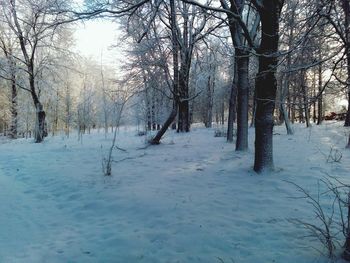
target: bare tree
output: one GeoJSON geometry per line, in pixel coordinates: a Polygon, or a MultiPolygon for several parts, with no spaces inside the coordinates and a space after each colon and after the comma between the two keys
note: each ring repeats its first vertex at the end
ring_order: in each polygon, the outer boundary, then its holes
{"type": "Polygon", "coordinates": [[[6,22],[14,34],[20,47],[22,58],[18,58],[20,63],[24,65],[24,70],[28,77],[28,87],[26,89],[31,95],[36,111],[35,142],[41,142],[47,134],[47,131],[45,121],[46,114],[42,103],[40,99],[40,91],[37,85],[38,71],[39,64],[37,58],[37,53],[41,48],[51,46],[48,42],[55,41],[54,36],[58,28],[58,25],[63,22],[62,13],[53,11],[58,9],[66,3],[63,1],[42,1],[38,3],[33,2],[30,0],[6,0],[1,3],[2,14],[6,22]]]}
{"type": "Polygon", "coordinates": [[[262,30],[261,41],[259,49],[259,70],[256,81],[256,100],[257,106],[255,118],[255,153],[254,170],[259,173],[271,170],[274,168],[273,157],[273,141],[272,143],[274,119],[273,116],[276,96],[277,84],[275,73],[277,68],[278,57],[279,31],[279,21],[281,12],[284,2],[283,0],[265,0],[261,1],[252,1],[259,13],[261,21],[262,30]]]}
{"type": "Polygon", "coordinates": [[[7,80],[10,84],[11,96],[10,95],[11,106],[10,110],[11,114],[11,120],[10,129],[8,135],[10,138],[15,139],[17,138],[18,124],[17,126],[18,120],[18,98],[17,75],[17,69],[15,57],[15,49],[16,47],[11,36],[8,32],[9,30],[2,26],[2,31],[0,37],[0,41],[1,45],[0,46],[5,56],[6,60],[6,66],[2,67],[5,74],[1,74],[1,77],[7,80]]]}

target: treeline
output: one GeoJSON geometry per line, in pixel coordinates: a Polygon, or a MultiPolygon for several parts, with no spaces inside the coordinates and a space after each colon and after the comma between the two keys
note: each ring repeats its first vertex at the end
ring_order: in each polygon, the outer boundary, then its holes
{"type": "MultiPolygon", "coordinates": [[[[70,1],[44,0],[8,0],[1,3],[1,49],[2,105],[0,123],[2,129],[12,138],[33,130],[35,142],[40,142],[48,132],[54,134],[59,130],[77,129],[82,133],[94,128],[103,127],[106,131],[115,125],[116,107],[128,101],[126,109],[128,120],[146,129],[159,131],[149,143],[158,144],[169,127],[181,132],[189,132],[193,122],[203,122],[207,128],[215,121],[227,129],[227,140],[233,142],[235,134],[236,151],[248,150],[248,126],[255,126],[255,154],[254,171],[261,172],[273,169],[273,125],[285,123],[289,134],[293,133],[292,122],[304,122],[308,128],[312,123],[321,124],[327,109],[331,109],[342,100],[348,99],[350,90],[349,1],[343,0],[319,1],[241,0],[197,2],[192,0],[94,1],[85,1],[84,5],[73,5],[70,1]],[[124,31],[120,39],[126,47],[124,60],[120,62],[122,71],[117,74],[98,63],[89,63],[69,52],[72,29],[77,21],[96,18],[111,19],[124,31]]],[[[350,125],[349,111],[344,125],[350,125]]]]}

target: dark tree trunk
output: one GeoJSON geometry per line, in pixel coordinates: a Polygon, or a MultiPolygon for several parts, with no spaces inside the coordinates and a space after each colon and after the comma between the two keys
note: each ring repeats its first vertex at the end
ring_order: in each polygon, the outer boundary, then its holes
{"type": "MultiPolygon", "coordinates": [[[[237,20],[231,14],[227,14],[228,17],[230,33],[235,50],[235,75],[234,77],[237,85],[236,87],[237,93],[235,94],[231,94],[231,99],[237,94],[237,131],[236,150],[239,151],[243,151],[247,150],[248,146],[248,101],[249,97],[248,78],[248,73],[249,59],[248,52],[243,49],[244,43],[242,29],[237,22],[237,20]]],[[[230,12],[238,14],[242,14],[244,5],[244,1],[240,0],[230,0],[230,12]]],[[[233,123],[228,127],[233,130],[233,123]]],[[[228,133],[228,136],[232,136],[232,132],[228,133]]],[[[231,107],[231,114],[233,113],[233,109],[231,107]]],[[[221,6],[225,7],[224,2],[221,6]]],[[[232,118],[234,116],[229,116],[232,118]]]]}
{"type": "Polygon", "coordinates": [[[42,142],[47,135],[47,131],[46,127],[45,120],[46,115],[44,109],[43,111],[43,106],[39,103],[37,103],[36,106],[36,118],[35,137],[35,143],[39,143],[42,142]]]}
{"type": "Polygon", "coordinates": [[[11,78],[11,122],[9,136],[12,139],[16,139],[17,137],[17,124],[18,122],[17,117],[18,113],[17,108],[17,91],[16,80],[16,76],[13,74],[11,78]]]}
{"type": "MultiPolygon", "coordinates": [[[[302,94],[299,94],[298,97],[298,111],[299,123],[304,123],[304,106],[302,94]]],[[[301,93],[302,93],[302,91],[298,92],[301,93]]]]}
{"type": "Polygon", "coordinates": [[[237,113],[237,134],[236,147],[236,151],[246,151],[248,148],[248,113],[249,91],[248,71],[249,63],[249,58],[248,53],[238,49],[236,49],[236,53],[238,77],[238,93],[237,100],[238,104],[237,113]]]}
{"type": "Polygon", "coordinates": [[[193,36],[191,32],[191,23],[189,20],[187,5],[183,3],[184,13],[182,27],[183,27],[182,34],[182,43],[179,47],[179,52],[181,59],[178,82],[179,97],[178,104],[178,127],[177,132],[190,132],[190,125],[189,88],[189,76],[191,64],[193,47],[194,44],[191,39],[193,36]]]}
{"type": "Polygon", "coordinates": [[[254,87],[253,98],[253,102],[252,113],[252,117],[250,125],[251,128],[255,127],[255,123],[256,107],[256,91],[254,87]]]}
{"type": "Polygon", "coordinates": [[[291,99],[291,103],[290,112],[291,117],[290,119],[293,125],[296,120],[296,93],[297,95],[296,89],[294,84],[293,87],[292,94],[290,94],[291,99]]]}
{"type": "Polygon", "coordinates": [[[222,98],[221,105],[221,125],[223,126],[225,122],[225,102],[222,98]]]}
{"type": "Polygon", "coordinates": [[[213,102],[213,91],[214,85],[212,85],[211,75],[210,77],[209,75],[207,82],[207,100],[206,104],[207,104],[206,108],[205,125],[206,128],[211,128],[212,126],[212,120],[213,102]]]}
{"type": "Polygon", "coordinates": [[[317,121],[317,125],[319,125],[322,123],[323,117],[323,104],[322,87],[322,81],[323,83],[322,74],[322,65],[321,63],[318,67],[318,93],[319,91],[317,102],[318,110],[317,121]]]}
{"type": "Polygon", "coordinates": [[[234,74],[235,74],[231,87],[229,105],[229,111],[228,122],[227,137],[227,141],[229,142],[233,142],[233,135],[234,125],[236,114],[236,107],[237,87],[237,68],[235,65],[234,74]]]}
{"type": "Polygon", "coordinates": [[[150,144],[159,144],[162,137],[165,133],[169,127],[175,119],[177,112],[176,108],[174,108],[168,118],[165,122],[161,129],[160,129],[156,135],[150,142],[150,144]]]}
{"type": "MultiPolygon", "coordinates": [[[[346,31],[346,38],[347,44],[346,42],[347,56],[347,80],[348,100],[348,109],[346,118],[345,122],[345,126],[350,126],[350,27],[350,2],[346,0],[342,0],[342,5],[345,16],[345,20],[344,23],[346,31]]],[[[346,240],[344,246],[344,251],[342,255],[342,256],[345,260],[350,261],[350,195],[349,193],[348,200],[348,211],[346,231],[346,240]]],[[[349,136],[348,143],[347,147],[350,148],[350,134],[349,136]]]]}
{"type": "MultiPolygon", "coordinates": [[[[312,80],[313,94],[314,99],[317,95],[316,88],[316,72],[315,70],[313,76],[312,80]]],[[[313,122],[316,123],[317,121],[317,117],[316,104],[316,100],[313,100],[313,104],[312,102],[313,108],[313,122]]]]}
{"type": "MultiPolygon", "coordinates": [[[[348,193],[347,208],[348,212],[347,217],[347,224],[345,225],[346,229],[346,240],[344,246],[344,250],[342,256],[342,258],[346,260],[346,261],[350,261],[350,193],[348,193]]],[[[349,140],[348,147],[350,144],[350,138],[349,136],[349,140]]]]}
{"type": "Polygon", "coordinates": [[[341,0],[344,14],[345,18],[344,23],[346,44],[346,50],[347,70],[347,81],[348,101],[348,108],[344,126],[350,126],[350,4],[349,0],[341,0]]]}
{"type": "MultiPolygon", "coordinates": [[[[34,73],[32,73],[30,76],[29,80],[31,92],[31,95],[35,106],[36,112],[36,116],[35,131],[34,135],[35,143],[39,143],[42,142],[47,135],[47,132],[45,120],[46,115],[44,109],[43,111],[43,106],[39,100],[39,99],[35,90],[34,77],[34,73]]],[[[30,72],[35,72],[32,69],[30,72]]]]}
{"type": "Polygon", "coordinates": [[[258,173],[273,170],[274,166],[273,159],[273,115],[274,111],[277,85],[275,74],[278,60],[279,26],[279,19],[281,10],[283,5],[283,1],[273,0],[262,0],[262,6],[258,6],[261,19],[262,29],[262,34],[259,55],[259,69],[256,80],[256,93],[257,107],[255,119],[255,153],[254,170],[258,173]]]}
{"type": "Polygon", "coordinates": [[[189,112],[189,105],[188,100],[184,100],[186,101],[180,101],[178,104],[179,111],[178,118],[178,127],[177,131],[180,132],[188,132],[190,131],[189,112]]]}
{"type": "Polygon", "coordinates": [[[56,95],[56,100],[54,114],[54,124],[52,130],[52,135],[54,136],[58,130],[58,116],[59,108],[58,110],[59,106],[59,94],[58,89],[56,95]]]}
{"type": "Polygon", "coordinates": [[[190,124],[189,101],[189,73],[190,69],[191,57],[190,52],[186,51],[182,56],[182,61],[179,73],[179,93],[180,97],[178,103],[178,127],[177,132],[189,132],[190,130],[190,124]]]}

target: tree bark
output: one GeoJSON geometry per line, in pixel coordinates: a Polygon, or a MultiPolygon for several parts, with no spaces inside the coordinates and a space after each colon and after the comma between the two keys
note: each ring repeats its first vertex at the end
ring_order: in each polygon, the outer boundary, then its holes
{"type": "Polygon", "coordinates": [[[185,54],[182,55],[181,68],[180,66],[179,75],[179,84],[178,88],[179,90],[178,113],[178,127],[177,132],[189,132],[190,130],[190,124],[189,101],[189,75],[191,60],[191,54],[190,56],[191,51],[183,51],[185,54]]]}
{"type": "Polygon", "coordinates": [[[17,137],[17,126],[18,122],[17,117],[18,113],[17,108],[17,93],[16,78],[15,74],[12,74],[11,81],[11,121],[9,137],[12,139],[16,139],[17,137]]]}
{"type": "Polygon", "coordinates": [[[348,127],[349,125],[350,127],[350,27],[350,4],[349,0],[341,0],[341,2],[345,18],[344,22],[345,36],[346,41],[345,45],[346,51],[347,71],[347,81],[348,101],[348,106],[347,113],[344,126],[348,127]]]}
{"type": "Polygon", "coordinates": [[[207,96],[206,109],[205,126],[207,128],[211,128],[212,126],[212,120],[213,102],[213,93],[214,85],[212,85],[212,82],[210,74],[207,81],[207,96]]]}
{"type": "Polygon", "coordinates": [[[293,135],[294,133],[290,120],[288,114],[285,103],[285,99],[288,91],[289,85],[289,76],[287,73],[284,80],[282,80],[280,99],[280,111],[283,118],[283,120],[285,124],[288,136],[289,135],[293,135]]]}
{"type": "Polygon", "coordinates": [[[233,142],[233,135],[234,125],[236,114],[236,108],[237,88],[237,68],[235,63],[234,72],[234,78],[232,82],[230,94],[229,107],[228,125],[227,134],[227,141],[229,142],[233,142]]]}
{"type": "Polygon", "coordinates": [[[283,1],[273,0],[262,0],[262,6],[258,6],[261,19],[262,29],[262,34],[259,55],[259,69],[256,80],[256,93],[257,107],[255,119],[255,154],[254,169],[258,174],[266,171],[270,171],[274,169],[273,156],[273,127],[274,123],[273,116],[274,111],[277,85],[276,77],[275,75],[278,59],[279,27],[279,19],[281,10],[283,5],[283,1]]]}
{"type": "Polygon", "coordinates": [[[323,98],[322,91],[323,87],[322,68],[322,64],[319,64],[318,69],[318,93],[319,91],[317,102],[317,107],[318,111],[317,118],[317,125],[319,125],[322,123],[323,119],[323,98]]]}
{"type": "Polygon", "coordinates": [[[45,120],[46,115],[42,105],[39,101],[36,105],[36,118],[35,133],[34,137],[35,141],[35,143],[39,143],[42,142],[47,135],[47,131],[46,127],[45,120]]]}
{"type": "Polygon", "coordinates": [[[165,133],[169,127],[175,119],[177,112],[176,108],[174,108],[168,118],[165,122],[161,129],[157,132],[156,136],[150,141],[150,144],[156,145],[154,144],[160,144],[160,141],[162,137],[165,133]]]}
{"type": "Polygon", "coordinates": [[[238,106],[237,111],[237,134],[236,147],[236,151],[246,151],[248,148],[248,113],[249,91],[248,71],[249,67],[249,58],[248,53],[244,51],[237,48],[236,53],[238,77],[238,97],[237,101],[238,106]]]}
{"type": "Polygon", "coordinates": [[[310,121],[310,111],[308,101],[308,97],[306,83],[306,72],[303,70],[301,73],[301,80],[302,98],[302,108],[304,112],[305,116],[305,118],[306,126],[309,127],[311,126],[310,121]]]}

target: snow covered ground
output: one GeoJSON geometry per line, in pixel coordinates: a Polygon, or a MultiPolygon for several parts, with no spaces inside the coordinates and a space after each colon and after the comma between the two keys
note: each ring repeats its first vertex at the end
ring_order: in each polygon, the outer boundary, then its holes
{"type": "Polygon", "coordinates": [[[136,130],[121,128],[117,141],[118,146],[128,151],[114,150],[113,177],[102,176],[101,160],[110,145],[112,133],[106,140],[103,133],[85,135],[81,143],[75,135],[68,139],[63,136],[49,137],[41,144],[36,144],[29,140],[1,141],[0,148],[0,262],[92,262],[203,263],[209,262],[242,263],[278,262],[289,263],[329,262],[327,258],[316,250],[322,250],[322,244],[307,237],[308,233],[302,228],[288,221],[292,218],[299,218],[304,221],[317,223],[312,209],[304,199],[290,198],[300,195],[294,186],[286,181],[292,181],[317,195],[318,180],[328,174],[338,177],[345,182],[350,182],[350,150],[343,149],[347,141],[346,132],[341,123],[326,122],[323,126],[307,129],[302,126],[295,126],[296,132],[294,136],[286,136],[284,127],[276,127],[274,140],[276,173],[257,175],[252,170],[254,129],[250,129],[250,151],[246,153],[234,152],[234,145],[226,143],[225,138],[214,137],[214,129],[194,128],[190,134],[177,134],[169,131],[161,145],[144,148],[145,137],[136,136],[136,130]],[[341,162],[326,162],[331,147],[342,152],[341,162]]]}

